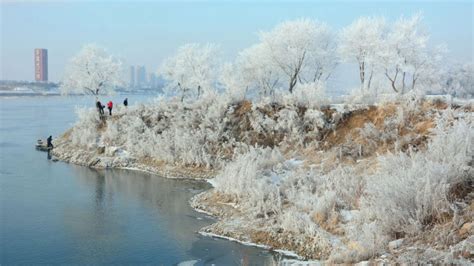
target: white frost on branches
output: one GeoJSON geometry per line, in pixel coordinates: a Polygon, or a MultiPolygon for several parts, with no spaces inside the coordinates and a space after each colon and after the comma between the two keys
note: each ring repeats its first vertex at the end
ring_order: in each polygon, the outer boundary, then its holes
{"type": "Polygon", "coordinates": [[[245,94],[255,91],[262,97],[274,95],[277,89],[293,92],[298,84],[305,83],[324,83],[330,76],[337,63],[335,36],[326,24],[307,19],[299,19],[283,22],[270,31],[260,33],[260,42],[244,50],[240,53],[232,66],[233,72],[225,71],[223,79],[226,86],[232,80],[238,80],[240,84],[238,87],[234,85],[232,90],[243,90],[245,94]],[[229,78],[229,75],[234,75],[234,79],[229,78]]]}
{"type": "Polygon", "coordinates": [[[90,44],[83,47],[81,51],[75,56],[71,60],[66,69],[66,74],[60,89],[63,94],[76,93],[96,95],[103,93],[110,93],[117,87],[123,85],[122,76],[122,65],[121,61],[111,55],[103,48],[92,44],[90,44]]]}
{"type": "Polygon", "coordinates": [[[308,19],[298,19],[296,20],[283,22],[270,31],[261,33],[261,41],[264,50],[268,55],[275,68],[281,71],[283,80],[290,92],[292,92],[298,82],[307,82],[326,81],[336,64],[335,49],[336,45],[335,41],[335,37],[327,25],[308,19]]]}
{"type": "Polygon", "coordinates": [[[361,17],[348,26],[343,29],[340,35],[340,41],[338,49],[341,58],[347,62],[351,62],[355,61],[358,65],[359,71],[360,87],[362,91],[370,89],[372,80],[374,76],[375,69],[377,61],[377,53],[382,46],[382,42],[386,29],[386,24],[385,19],[374,17],[361,17]]]}
{"type": "Polygon", "coordinates": [[[474,96],[474,68],[472,63],[468,63],[462,64],[457,63],[449,67],[449,68],[444,75],[444,82],[441,88],[444,92],[456,97],[461,97],[468,98],[474,96]]]}
{"type": "Polygon", "coordinates": [[[220,65],[219,58],[218,59],[219,49],[215,44],[202,44],[192,43],[181,46],[175,55],[166,59],[163,63],[159,71],[168,82],[167,89],[170,91],[180,93],[182,101],[187,97],[195,96],[197,98],[206,93],[214,90],[217,82],[218,69],[220,65]]]}
{"type": "Polygon", "coordinates": [[[395,92],[403,94],[408,90],[414,90],[417,85],[428,86],[435,84],[440,75],[440,68],[438,65],[442,58],[443,50],[440,46],[435,49],[430,49],[428,45],[429,37],[422,24],[422,16],[418,14],[410,18],[406,18],[402,17],[392,25],[383,43],[384,44],[379,51],[380,65],[392,88],[395,92]]]}

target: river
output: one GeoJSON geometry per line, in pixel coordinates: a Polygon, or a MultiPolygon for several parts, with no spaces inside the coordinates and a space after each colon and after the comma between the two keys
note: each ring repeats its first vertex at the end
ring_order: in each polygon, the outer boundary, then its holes
{"type": "MultiPolygon", "coordinates": [[[[197,233],[199,229],[212,223],[213,219],[192,209],[188,202],[193,195],[209,188],[208,183],[188,180],[173,180],[137,171],[123,170],[99,170],[48,160],[46,153],[34,150],[36,139],[59,135],[72,126],[76,119],[75,106],[93,105],[93,97],[36,96],[0,97],[0,219],[0,264],[111,264],[206,265],[273,265],[280,255],[258,248],[246,246],[234,242],[202,236],[197,233]]],[[[130,104],[147,101],[151,96],[140,96],[128,95],[130,104]]],[[[123,96],[116,96],[114,100],[122,100],[123,96]]]]}

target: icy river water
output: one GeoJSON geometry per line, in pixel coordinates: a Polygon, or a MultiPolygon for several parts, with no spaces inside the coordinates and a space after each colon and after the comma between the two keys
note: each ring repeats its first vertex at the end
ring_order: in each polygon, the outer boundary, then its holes
{"type": "MultiPolygon", "coordinates": [[[[187,204],[191,196],[208,188],[208,183],[194,181],[172,180],[141,172],[124,170],[96,170],[49,160],[46,153],[34,150],[35,140],[50,135],[57,136],[70,127],[76,119],[75,106],[93,105],[93,99],[89,97],[26,96],[20,97],[0,98],[0,264],[145,264],[172,265],[180,264],[191,265],[272,265],[279,255],[265,250],[224,240],[201,236],[196,231],[213,222],[211,218],[195,211],[187,204]]],[[[145,100],[151,96],[128,96],[130,104],[145,100]]],[[[117,96],[120,101],[124,98],[117,96]]]]}

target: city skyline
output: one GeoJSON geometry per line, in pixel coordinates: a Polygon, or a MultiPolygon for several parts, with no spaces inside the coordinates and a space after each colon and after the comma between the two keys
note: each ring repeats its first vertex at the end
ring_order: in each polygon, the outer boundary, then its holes
{"type": "Polygon", "coordinates": [[[156,88],[158,84],[157,83],[157,76],[156,74],[152,72],[148,72],[145,66],[141,65],[131,65],[129,68],[129,74],[128,83],[131,88],[156,88]]]}
{"type": "Polygon", "coordinates": [[[448,58],[454,60],[472,62],[473,54],[472,27],[472,3],[464,1],[454,3],[444,2],[402,2],[403,4],[393,2],[373,3],[361,2],[351,5],[344,2],[331,3],[310,1],[294,3],[282,2],[271,4],[267,2],[237,3],[228,2],[222,3],[213,1],[203,2],[141,2],[137,4],[125,2],[76,2],[68,3],[59,1],[49,2],[7,2],[1,2],[2,10],[2,35],[0,79],[9,80],[30,80],[34,75],[31,59],[31,49],[38,47],[47,47],[54,55],[49,57],[49,80],[55,82],[60,81],[63,77],[64,69],[69,60],[87,43],[97,43],[124,61],[124,65],[143,65],[152,72],[156,72],[164,58],[174,54],[179,46],[191,42],[203,43],[208,42],[220,44],[225,61],[232,61],[239,52],[257,42],[259,31],[270,29],[281,21],[303,17],[313,18],[326,23],[335,31],[339,31],[360,16],[382,15],[392,22],[402,15],[409,16],[421,11],[424,16],[424,24],[430,29],[432,45],[445,43],[450,51],[448,58]]]}

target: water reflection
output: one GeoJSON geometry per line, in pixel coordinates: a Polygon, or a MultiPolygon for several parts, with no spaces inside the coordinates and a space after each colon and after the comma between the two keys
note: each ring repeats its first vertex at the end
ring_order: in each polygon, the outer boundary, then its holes
{"type": "MultiPolygon", "coordinates": [[[[234,265],[274,265],[273,254],[267,251],[245,246],[229,241],[200,236],[196,232],[201,228],[213,222],[211,218],[196,212],[190,207],[188,202],[191,196],[209,188],[208,183],[186,180],[176,180],[163,178],[140,172],[123,170],[96,170],[78,167],[76,176],[81,186],[88,187],[93,187],[94,214],[90,217],[86,216],[76,217],[89,228],[75,231],[82,238],[99,238],[97,246],[102,247],[106,246],[110,249],[103,252],[111,252],[115,249],[114,245],[119,245],[129,237],[125,231],[129,225],[121,222],[125,217],[121,210],[125,209],[135,217],[140,217],[140,223],[149,226],[151,230],[143,229],[139,232],[134,230],[135,234],[145,233],[152,234],[158,241],[152,249],[157,253],[176,253],[181,254],[172,263],[176,263],[189,259],[197,259],[197,265],[217,264],[234,265]]],[[[89,256],[91,251],[90,247],[80,250],[81,256],[89,256]]]]}

